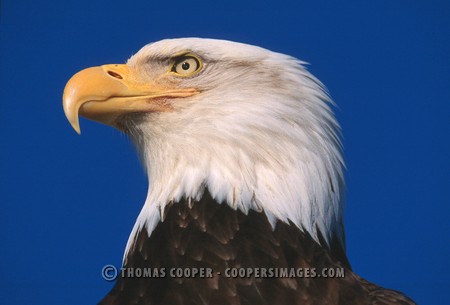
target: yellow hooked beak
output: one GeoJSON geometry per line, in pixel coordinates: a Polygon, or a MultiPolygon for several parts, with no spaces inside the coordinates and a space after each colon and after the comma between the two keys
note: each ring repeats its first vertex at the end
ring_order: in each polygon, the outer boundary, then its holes
{"type": "Polygon", "coordinates": [[[171,106],[166,102],[167,98],[178,98],[191,96],[199,92],[195,89],[191,88],[182,88],[176,89],[154,83],[143,83],[135,71],[131,69],[126,65],[114,64],[88,68],[77,73],[68,81],[64,90],[63,99],[63,106],[65,114],[70,123],[77,133],[80,134],[79,118],[79,114],[89,119],[103,123],[108,125],[115,126],[116,119],[123,114],[143,112],[154,112],[171,111],[171,106]]]}

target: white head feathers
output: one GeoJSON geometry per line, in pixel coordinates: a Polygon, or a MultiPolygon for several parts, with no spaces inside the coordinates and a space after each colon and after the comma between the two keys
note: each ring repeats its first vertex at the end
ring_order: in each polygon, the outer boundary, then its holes
{"type": "Polygon", "coordinates": [[[319,81],[303,67],[301,62],[291,57],[253,46],[226,41],[205,39],[189,38],[165,40],[145,46],[127,64],[150,75],[162,67],[166,59],[187,51],[195,54],[204,61],[203,70],[194,77],[183,79],[179,86],[199,88],[201,93],[191,97],[170,101],[174,111],[148,114],[135,119],[128,130],[141,152],[149,177],[149,187],[148,196],[128,242],[126,254],[137,232],[145,226],[150,233],[161,219],[160,210],[171,200],[176,201],[184,197],[199,199],[206,187],[214,199],[246,212],[250,209],[263,210],[274,227],[277,221],[291,221],[318,241],[320,234],[328,244],[333,236],[338,236],[343,243],[343,165],[339,135],[339,127],[330,108],[331,101],[319,81]]]}

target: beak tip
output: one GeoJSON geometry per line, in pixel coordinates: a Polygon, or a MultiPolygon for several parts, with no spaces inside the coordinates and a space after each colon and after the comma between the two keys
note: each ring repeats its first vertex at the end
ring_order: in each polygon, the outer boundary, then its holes
{"type": "Polygon", "coordinates": [[[78,135],[81,135],[81,132],[79,124],[73,124],[72,126],[75,131],[78,135]]]}
{"type": "Polygon", "coordinates": [[[66,96],[64,93],[63,101],[63,105],[64,113],[67,119],[72,127],[79,135],[81,134],[78,115],[78,111],[80,107],[80,106],[75,103],[74,104],[70,98],[66,98],[66,96]]]}
{"type": "Polygon", "coordinates": [[[69,119],[69,122],[72,127],[78,135],[81,135],[80,125],[79,124],[78,117],[71,119],[69,119]]]}

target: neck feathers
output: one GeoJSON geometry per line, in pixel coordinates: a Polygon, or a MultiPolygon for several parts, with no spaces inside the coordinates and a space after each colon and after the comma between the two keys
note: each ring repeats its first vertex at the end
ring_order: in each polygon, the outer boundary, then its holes
{"type": "Polygon", "coordinates": [[[279,221],[286,223],[291,222],[319,243],[329,247],[335,235],[344,249],[343,212],[342,195],[344,186],[343,177],[343,166],[339,136],[339,128],[329,106],[331,102],[318,81],[295,61],[297,68],[287,71],[283,83],[298,82],[297,93],[282,87],[273,88],[261,87],[258,96],[250,96],[244,89],[240,95],[224,93],[219,99],[206,91],[203,97],[208,103],[196,100],[185,103],[184,108],[168,113],[154,114],[133,119],[133,125],[125,128],[135,141],[140,151],[149,176],[149,189],[146,201],[136,223],[127,246],[128,251],[135,235],[145,227],[150,234],[158,223],[164,219],[164,207],[172,202],[177,202],[184,198],[200,200],[206,189],[215,201],[226,204],[247,214],[250,210],[263,211],[274,228],[279,221]],[[271,94],[276,89],[277,95],[271,94]]]}

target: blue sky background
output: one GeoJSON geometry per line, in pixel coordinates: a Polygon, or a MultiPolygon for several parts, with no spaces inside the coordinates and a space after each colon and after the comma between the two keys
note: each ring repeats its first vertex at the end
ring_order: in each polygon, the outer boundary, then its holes
{"type": "Polygon", "coordinates": [[[448,192],[450,183],[450,1],[266,1],[250,2],[233,0],[220,3],[192,1],[37,1],[3,0],[0,9],[0,304],[95,304],[111,289],[112,283],[103,280],[99,271],[106,264],[120,265],[126,241],[146,196],[147,181],[133,148],[126,137],[111,128],[81,119],[82,137],[76,134],[65,119],[61,104],[62,91],[66,82],[77,70],[94,65],[123,62],[145,44],[164,38],[194,36],[226,39],[253,44],[292,55],[310,63],[309,69],[324,82],[338,105],[337,116],[343,128],[346,161],[348,165],[346,223],[348,255],[355,271],[369,280],[404,292],[421,304],[449,304],[450,270],[450,202],[448,192]]]}

